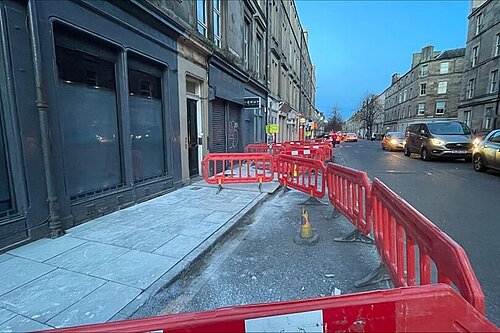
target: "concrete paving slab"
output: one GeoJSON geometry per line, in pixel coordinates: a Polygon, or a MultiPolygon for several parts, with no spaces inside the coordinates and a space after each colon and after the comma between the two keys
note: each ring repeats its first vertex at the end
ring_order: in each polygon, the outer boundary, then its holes
{"type": "Polygon", "coordinates": [[[78,246],[86,242],[83,240],[69,236],[70,235],[66,235],[55,239],[44,238],[18,248],[8,251],[7,253],[15,256],[22,257],[36,261],[42,262],[62,253],[78,246]]]}
{"type": "Polygon", "coordinates": [[[150,253],[156,250],[176,236],[176,234],[169,231],[156,230],[142,230],[139,232],[130,233],[119,237],[111,242],[112,245],[120,246],[126,248],[139,251],[146,252],[150,253]]]}
{"type": "Polygon", "coordinates": [[[5,294],[31,281],[36,279],[45,274],[46,274],[55,269],[53,266],[35,262],[24,258],[15,257],[11,259],[0,263],[0,295],[5,294]]]}
{"type": "Polygon", "coordinates": [[[10,259],[14,258],[14,256],[4,253],[5,254],[1,254],[0,257],[0,263],[4,262],[10,259]]]}
{"type": "Polygon", "coordinates": [[[95,227],[82,230],[72,231],[71,228],[69,234],[73,237],[79,238],[92,241],[104,243],[108,243],[119,237],[129,233],[136,232],[135,228],[130,226],[120,225],[119,224],[115,225],[107,223],[98,223],[95,227]]]}
{"type": "Polygon", "coordinates": [[[25,317],[20,315],[18,315],[6,322],[0,325],[0,332],[28,332],[44,330],[48,330],[54,328],[47,325],[45,325],[39,322],[25,317]]]}
{"type": "Polygon", "coordinates": [[[112,282],[108,282],[50,320],[48,324],[55,327],[64,327],[89,324],[103,322],[107,321],[118,313],[123,308],[141,293],[140,289],[135,288],[112,282]]]}
{"type": "Polygon", "coordinates": [[[72,271],[85,274],[88,274],[98,266],[109,262],[129,251],[128,249],[111,245],[110,245],[90,241],[82,245],[66,252],[47,261],[46,263],[52,265],[72,271]]]}
{"type": "Polygon", "coordinates": [[[200,239],[192,236],[183,235],[179,235],[174,238],[158,249],[153,253],[160,255],[167,256],[179,259],[182,259],[200,244],[200,239]]]}
{"type": "Polygon", "coordinates": [[[16,316],[16,313],[10,311],[6,309],[0,308],[0,325],[13,318],[16,316]]]}
{"type": "Polygon", "coordinates": [[[21,288],[16,289],[0,297],[0,306],[34,320],[44,323],[95,290],[106,282],[105,280],[61,269],[57,269],[35,280],[28,283],[21,288]]]}
{"type": "Polygon", "coordinates": [[[180,230],[180,234],[193,237],[200,239],[205,239],[207,238],[217,230],[220,226],[217,225],[212,223],[205,222],[203,223],[198,223],[194,224],[194,223],[187,226],[181,231],[180,230]]]}
{"type": "Polygon", "coordinates": [[[90,273],[91,275],[112,281],[141,289],[145,289],[177,263],[178,259],[132,250],[108,263],[102,265],[90,273]]]}
{"type": "Polygon", "coordinates": [[[230,212],[217,211],[203,218],[201,222],[205,222],[212,223],[219,225],[221,225],[225,223],[232,218],[235,214],[236,213],[230,212]]]}

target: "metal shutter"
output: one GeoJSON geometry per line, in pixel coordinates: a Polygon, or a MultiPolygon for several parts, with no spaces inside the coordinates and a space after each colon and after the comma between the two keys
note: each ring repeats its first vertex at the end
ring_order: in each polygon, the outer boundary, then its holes
{"type": "Polygon", "coordinates": [[[211,153],[222,153],[226,152],[226,141],[225,120],[225,116],[224,101],[220,99],[216,99],[212,101],[212,108],[211,112],[212,116],[211,120],[210,143],[209,149],[211,153]]]}
{"type": "Polygon", "coordinates": [[[228,112],[228,120],[226,128],[227,128],[227,151],[233,153],[242,152],[241,145],[241,139],[242,135],[241,130],[242,132],[240,117],[241,119],[241,107],[238,105],[233,103],[229,103],[228,112]]]}

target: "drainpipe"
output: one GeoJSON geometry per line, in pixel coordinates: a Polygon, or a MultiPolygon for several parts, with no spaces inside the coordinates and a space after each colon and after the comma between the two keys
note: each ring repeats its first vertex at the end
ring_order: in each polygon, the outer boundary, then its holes
{"type": "Polygon", "coordinates": [[[51,231],[50,238],[56,238],[64,234],[60,217],[60,210],[59,201],[56,192],[53,174],[52,156],[52,152],[50,148],[50,140],[48,120],[48,104],[44,93],[44,89],[42,81],[41,67],[40,48],[35,4],[35,0],[28,0],[28,7],[29,31],[31,39],[31,49],[33,60],[34,71],[36,90],[36,99],[35,104],[38,111],[41,137],[41,141],[45,174],[46,185],[48,198],[47,199],[50,219],[49,226],[51,231]]]}

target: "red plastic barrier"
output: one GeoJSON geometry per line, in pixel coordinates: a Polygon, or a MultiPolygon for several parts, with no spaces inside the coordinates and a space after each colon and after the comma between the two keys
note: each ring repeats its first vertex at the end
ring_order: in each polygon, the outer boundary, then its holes
{"type": "Polygon", "coordinates": [[[289,156],[282,153],[279,155],[277,165],[278,176],[279,182],[285,186],[301,191],[313,197],[320,198],[324,197],[325,193],[325,169],[322,161],[306,158],[294,156],[289,156]]]}
{"type": "Polygon", "coordinates": [[[273,157],[267,153],[221,153],[219,154],[209,154],[202,160],[204,178],[207,183],[212,184],[249,183],[260,183],[272,181],[274,177],[274,168],[273,157]]]}
{"type": "Polygon", "coordinates": [[[253,144],[249,144],[244,148],[244,152],[247,153],[270,153],[270,145],[269,145],[265,143],[251,143],[253,144]]]}
{"type": "Polygon", "coordinates": [[[447,332],[498,332],[498,328],[488,320],[448,286],[440,284],[387,290],[295,301],[223,308],[204,312],[175,314],[143,319],[138,319],[52,330],[46,332],[59,333],[82,332],[162,332],[177,333],[181,332],[210,333],[238,333],[270,331],[277,332],[292,332],[296,331],[313,332],[447,332]]]}
{"type": "Polygon", "coordinates": [[[336,164],[328,163],[326,175],[326,180],[328,191],[328,196],[330,203],[352,223],[359,230],[367,236],[371,230],[371,185],[368,177],[366,173],[336,164]]]}
{"type": "Polygon", "coordinates": [[[408,203],[375,177],[372,186],[373,227],[378,250],[395,286],[404,286],[425,285],[438,282],[456,286],[461,295],[481,313],[485,313],[485,304],[484,295],[464,250],[454,241],[408,203]],[[437,282],[433,274],[433,265],[437,271],[437,282]]]}
{"type": "Polygon", "coordinates": [[[290,142],[285,142],[283,145],[285,146],[287,150],[300,148],[305,149],[322,149],[325,155],[326,160],[329,161],[332,159],[333,155],[333,147],[330,143],[326,142],[320,143],[316,143],[308,141],[288,141],[290,142]]]}
{"type": "Polygon", "coordinates": [[[308,149],[300,147],[299,147],[289,150],[285,150],[280,153],[286,155],[291,156],[295,156],[313,159],[315,160],[319,160],[325,162],[325,155],[322,149],[316,149],[312,148],[308,149]]]}

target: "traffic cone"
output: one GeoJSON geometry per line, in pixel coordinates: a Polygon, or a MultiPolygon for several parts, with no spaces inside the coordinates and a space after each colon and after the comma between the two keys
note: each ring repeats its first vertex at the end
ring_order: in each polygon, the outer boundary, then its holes
{"type": "Polygon", "coordinates": [[[303,207],[302,212],[301,226],[299,234],[294,238],[294,242],[299,245],[315,245],[318,241],[318,234],[313,231],[309,220],[309,216],[307,211],[306,211],[303,207]]]}

